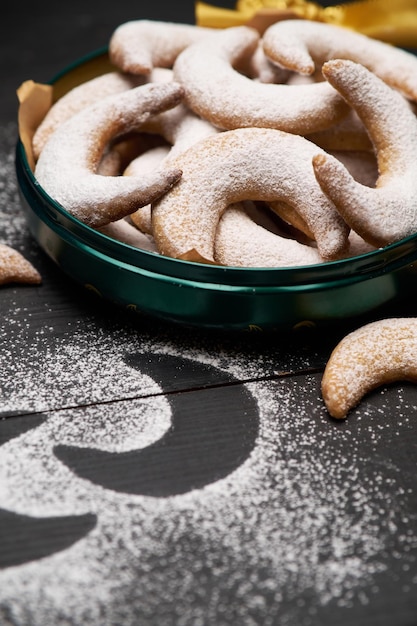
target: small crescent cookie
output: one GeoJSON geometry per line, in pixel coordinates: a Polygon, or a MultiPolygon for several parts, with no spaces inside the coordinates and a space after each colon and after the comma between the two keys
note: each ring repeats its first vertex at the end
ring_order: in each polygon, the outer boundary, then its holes
{"type": "Polygon", "coordinates": [[[119,176],[102,176],[95,173],[106,145],[117,136],[140,128],[151,116],[178,104],[182,97],[182,89],[177,83],[144,85],[106,98],[85,108],[58,127],[45,146],[36,165],[35,176],[46,192],[74,216],[88,225],[96,228],[123,217],[154,200],[169,189],[182,174],[178,169],[160,169],[140,178],[119,176]]]}
{"type": "Polygon", "coordinates": [[[291,86],[284,84],[264,84],[251,79],[236,71],[235,67],[242,64],[254,54],[259,42],[259,34],[255,30],[245,26],[223,29],[210,38],[188,47],[178,57],[173,68],[175,80],[183,85],[185,94],[185,103],[199,115],[222,129],[232,129],[246,127],[258,127],[275,128],[299,134],[314,132],[329,127],[346,115],[349,109],[336,91],[325,82],[303,85],[291,86]]]}
{"type": "MultiPolygon", "coordinates": [[[[378,171],[375,156],[369,152],[347,150],[349,151],[331,151],[330,153],[343,163],[346,168],[357,181],[370,187],[374,187],[378,176],[378,171]]],[[[314,240],[314,234],[311,229],[297,209],[284,202],[278,201],[268,203],[271,210],[285,222],[295,228],[306,236],[309,240],[314,240]]],[[[365,243],[358,234],[354,239],[361,245],[355,245],[355,249],[361,250],[357,254],[374,249],[373,245],[365,243]]],[[[350,245],[347,253],[351,256],[354,248],[350,245]]]]}
{"type": "Polygon", "coordinates": [[[301,231],[289,224],[279,216],[278,216],[276,212],[271,210],[267,203],[263,201],[243,201],[241,204],[247,215],[257,224],[265,228],[271,232],[280,236],[293,239],[308,245],[316,245],[311,241],[314,237],[308,237],[301,231]]]}
{"type": "Polygon", "coordinates": [[[375,189],[357,183],[340,161],[322,153],[313,160],[316,176],[323,190],[333,202],[349,226],[371,244],[381,247],[417,232],[417,179],[416,175],[417,153],[417,119],[404,98],[375,75],[360,64],[345,60],[328,61],[323,67],[325,77],[346,99],[357,112],[365,125],[375,148],[379,172],[375,189]]]}
{"type": "Polygon", "coordinates": [[[61,124],[73,115],[87,106],[109,95],[119,93],[138,86],[145,83],[145,79],[142,77],[124,75],[119,72],[109,72],[82,83],[73,88],[61,97],[53,104],[36,130],[32,139],[34,158],[37,160],[48,138],[56,129],[61,124]]]}
{"type": "Polygon", "coordinates": [[[288,20],[274,23],[263,34],[263,45],[265,54],[275,62],[291,70],[305,74],[313,74],[317,65],[333,59],[347,59],[362,64],[392,86],[411,99],[417,100],[417,58],[413,54],[349,29],[331,24],[305,20],[288,20]]]}
{"type": "Polygon", "coordinates": [[[109,47],[109,57],[112,63],[123,71],[135,74],[149,74],[154,67],[168,68],[172,66],[179,53],[188,46],[204,37],[213,33],[213,29],[193,25],[147,20],[132,20],[124,23],[117,27],[110,38],[109,47]]]}
{"type": "MultiPolygon", "coordinates": [[[[350,173],[355,180],[368,187],[375,187],[378,176],[378,169],[376,160],[374,154],[366,151],[354,151],[350,150],[344,151],[333,151],[327,151],[340,161],[350,173]]],[[[270,202],[270,207],[280,218],[300,231],[310,239],[314,239],[314,235],[309,227],[297,210],[285,203],[279,202],[270,202]]],[[[374,246],[368,245],[368,251],[374,246]]]]}
{"type": "Polygon", "coordinates": [[[339,257],[346,246],[349,229],[323,193],[316,181],[312,167],[312,159],[318,148],[300,136],[272,129],[244,128],[220,133],[201,141],[169,163],[181,169],[183,175],[177,185],[153,204],[152,213],[153,234],[160,253],[176,258],[186,258],[214,263],[214,240],[219,219],[228,205],[245,200],[282,200],[296,207],[314,233],[319,251],[323,258],[328,259],[339,257]]]}
{"type": "Polygon", "coordinates": [[[123,173],[124,176],[139,176],[146,172],[151,172],[167,157],[171,149],[169,145],[159,145],[161,146],[156,146],[147,150],[135,158],[128,164],[123,173]]]}
{"type": "Polygon", "coordinates": [[[400,380],[417,382],[417,318],[392,318],[369,323],[347,335],[334,349],[327,363],[322,379],[322,395],[326,406],[331,416],[338,419],[345,418],[367,393],[379,386],[400,380]]]}
{"type": "Polygon", "coordinates": [[[310,265],[324,262],[317,249],[303,244],[293,239],[282,237],[271,232],[262,226],[257,224],[249,217],[240,204],[233,204],[226,209],[220,219],[216,233],[214,251],[214,261],[220,265],[242,267],[281,267],[310,265]]]}
{"type": "MultiPolygon", "coordinates": [[[[309,244],[314,240],[314,235],[304,219],[298,213],[295,209],[284,202],[270,202],[269,206],[274,213],[286,224],[292,227],[297,234],[297,237],[291,237],[297,239],[300,243],[309,244]]],[[[351,230],[348,237],[348,243],[346,249],[340,253],[339,259],[360,255],[375,250],[375,246],[367,242],[361,237],[355,231],[351,230]]],[[[322,263],[325,259],[321,258],[322,263]]]]}
{"type": "Polygon", "coordinates": [[[0,285],[12,283],[39,284],[41,283],[41,277],[39,273],[29,261],[25,259],[23,255],[6,244],[0,244],[0,285]]]}

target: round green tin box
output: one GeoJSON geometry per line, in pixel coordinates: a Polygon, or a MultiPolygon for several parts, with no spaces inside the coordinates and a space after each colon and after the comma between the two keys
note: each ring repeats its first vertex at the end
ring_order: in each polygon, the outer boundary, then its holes
{"type": "MultiPolygon", "coordinates": [[[[203,327],[239,330],[292,328],[306,321],[321,325],[373,312],[405,295],[416,281],[414,265],[417,258],[417,234],[379,250],[349,259],[309,266],[286,268],[239,268],[208,265],[174,259],[135,248],[95,231],[70,215],[64,208],[48,196],[34,177],[23,143],[19,138],[16,150],[16,170],[19,190],[31,233],[48,256],[72,279],[106,299],[118,305],[175,322],[203,327]]],[[[51,81],[55,100],[77,84],[112,69],[105,49],[94,52],[65,69],[51,81]]]]}

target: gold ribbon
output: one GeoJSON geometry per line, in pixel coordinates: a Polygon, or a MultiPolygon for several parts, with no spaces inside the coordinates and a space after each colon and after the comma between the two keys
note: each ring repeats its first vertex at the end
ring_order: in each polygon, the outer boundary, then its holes
{"type": "Polygon", "coordinates": [[[364,0],[327,7],[322,7],[314,2],[303,0],[237,0],[235,10],[221,8],[197,1],[195,7],[196,25],[215,28],[222,28],[246,24],[255,28],[262,33],[269,25],[282,19],[295,18],[307,19],[335,24],[358,31],[370,37],[403,47],[417,47],[417,0],[364,0]]]}

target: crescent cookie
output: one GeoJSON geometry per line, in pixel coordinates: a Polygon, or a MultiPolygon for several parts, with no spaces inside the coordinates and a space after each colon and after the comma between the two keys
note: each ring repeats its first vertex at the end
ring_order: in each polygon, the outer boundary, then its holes
{"type": "MultiPolygon", "coordinates": [[[[368,151],[354,151],[350,149],[348,150],[328,150],[328,153],[338,159],[346,168],[354,178],[358,182],[369,187],[374,187],[378,176],[377,163],[374,154],[368,151]]],[[[314,235],[306,222],[295,208],[285,203],[276,201],[269,203],[270,208],[284,221],[303,233],[310,239],[314,239],[314,235]]],[[[365,246],[370,250],[372,245],[365,246]]]]}
{"type": "Polygon", "coordinates": [[[304,134],[321,130],[334,124],[347,114],[348,108],[338,93],[324,81],[312,84],[291,86],[284,84],[265,84],[247,77],[237,71],[234,67],[244,64],[256,51],[260,36],[255,30],[245,26],[240,26],[222,30],[209,38],[186,48],[178,57],[173,67],[174,79],[184,86],[185,103],[200,116],[222,129],[233,129],[245,127],[257,127],[274,128],[299,134],[304,134]]]}
{"type": "Polygon", "coordinates": [[[417,119],[404,98],[374,74],[361,65],[347,60],[328,61],[323,67],[323,75],[346,99],[357,112],[366,127],[375,148],[379,174],[374,188],[359,184],[337,159],[323,153],[313,159],[316,176],[323,190],[334,203],[342,216],[352,229],[367,241],[379,248],[417,232],[417,119]]]}
{"type": "Polygon", "coordinates": [[[349,29],[331,24],[305,20],[285,20],[271,25],[263,34],[263,45],[265,54],[275,62],[284,67],[303,74],[312,74],[316,69],[316,64],[320,65],[327,61],[334,59],[347,59],[362,64],[393,87],[399,90],[410,99],[417,100],[417,58],[413,54],[349,29]]]}
{"type": "Polygon", "coordinates": [[[323,400],[331,416],[338,419],[345,418],[367,393],[379,386],[400,380],[417,382],[417,318],[391,318],[370,323],[352,332],[342,339],[332,352],[326,366],[321,383],[323,400]]]}
{"type": "Polygon", "coordinates": [[[123,71],[135,74],[149,74],[154,67],[168,68],[172,66],[179,53],[188,46],[204,37],[213,33],[213,29],[193,25],[147,20],[133,20],[124,23],[117,27],[110,37],[109,46],[109,57],[111,62],[123,71]]]}
{"type": "MultiPolygon", "coordinates": [[[[244,203],[236,203],[228,207],[221,216],[216,233],[214,251],[214,261],[220,265],[242,267],[283,267],[312,265],[323,263],[323,259],[316,248],[289,237],[285,237],[267,228],[253,219],[244,208],[244,203]]],[[[372,251],[374,248],[359,238],[357,234],[352,231],[349,235],[348,246],[342,258],[346,258],[362,254],[372,251]]]]}
{"type": "Polygon", "coordinates": [[[322,148],[327,151],[337,150],[350,151],[364,151],[373,152],[373,146],[365,127],[354,109],[351,109],[346,117],[336,124],[326,129],[312,133],[307,133],[305,137],[322,148]]]}
{"type": "Polygon", "coordinates": [[[34,157],[37,160],[47,140],[57,127],[76,113],[87,106],[111,94],[115,94],[136,87],[145,82],[144,77],[131,76],[125,75],[115,71],[104,74],[80,84],[73,88],[56,101],[49,110],[35,132],[32,140],[34,157]]]}
{"type": "Polygon", "coordinates": [[[293,239],[282,237],[273,233],[257,223],[247,215],[241,204],[237,203],[228,207],[221,216],[216,233],[214,251],[214,261],[220,265],[242,267],[281,267],[310,265],[324,262],[316,248],[305,245],[293,239]]]}
{"type": "Polygon", "coordinates": [[[349,229],[318,185],[312,167],[312,159],[318,148],[302,137],[273,129],[243,128],[220,133],[202,140],[169,163],[184,172],[177,185],[152,205],[152,224],[155,241],[161,253],[176,258],[185,258],[213,263],[215,233],[220,217],[228,205],[245,200],[282,200],[296,207],[314,233],[318,249],[323,258],[328,259],[339,257],[346,246],[349,229]]]}
{"type": "Polygon", "coordinates": [[[39,183],[49,195],[62,205],[68,212],[88,225],[96,228],[123,217],[154,200],[169,189],[182,174],[177,168],[162,168],[142,177],[107,176],[97,175],[96,171],[106,145],[117,136],[138,129],[153,115],[178,104],[182,97],[182,89],[177,83],[162,84],[147,84],[106,98],[85,108],[58,127],[46,144],[36,165],[35,175],[39,183]]]}
{"type": "Polygon", "coordinates": [[[0,244],[0,285],[11,283],[40,284],[41,282],[41,277],[39,273],[35,268],[21,253],[5,244],[0,244]]]}
{"type": "MultiPolygon", "coordinates": [[[[182,104],[181,103],[169,110],[152,116],[142,125],[139,133],[135,132],[117,139],[107,147],[99,165],[97,173],[109,175],[120,175],[136,157],[140,157],[146,152],[160,146],[164,142],[163,138],[166,131],[168,139],[172,133],[172,127],[176,121],[180,121],[183,116],[182,112],[184,108],[182,104]]],[[[172,82],[172,70],[161,68],[155,68],[149,77],[149,83],[167,83],[172,82]]]]}

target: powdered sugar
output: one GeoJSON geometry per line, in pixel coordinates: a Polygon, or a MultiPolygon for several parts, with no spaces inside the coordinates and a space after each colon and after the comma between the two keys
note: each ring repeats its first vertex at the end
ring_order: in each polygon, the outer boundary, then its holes
{"type": "Polygon", "coordinates": [[[328,62],[325,66],[324,72],[328,80],[345,95],[365,124],[375,147],[378,162],[379,174],[375,189],[363,186],[355,182],[340,163],[330,157],[315,159],[315,171],[320,184],[325,192],[334,202],[339,212],[350,226],[368,242],[381,247],[413,234],[417,231],[415,189],[415,169],[417,162],[417,119],[405,99],[364,67],[351,61],[336,60],[328,62]],[[367,95],[372,91],[373,95],[372,100],[367,95]]]}
{"type": "Polygon", "coordinates": [[[336,347],[327,364],[323,379],[323,392],[326,404],[334,417],[345,417],[348,411],[370,390],[382,384],[396,380],[414,380],[416,374],[417,318],[392,318],[385,320],[381,320],[363,326],[346,336],[336,347]]]}
{"type": "Polygon", "coordinates": [[[228,207],[221,217],[216,233],[215,244],[215,257],[218,262],[224,265],[235,266],[247,266],[270,267],[317,264],[323,261],[316,248],[302,244],[293,239],[281,237],[258,225],[246,214],[242,206],[233,205],[228,207]]]}
{"type": "MultiPolygon", "coordinates": [[[[386,501],[384,469],[362,476],[359,469],[369,462],[362,453],[366,424],[336,432],[329,428],[325,437],[312,413],[319,380],[312,376],[299,380],[249,384],[250,392],[259,399],[260,427],[257,443],[250,458],[229,476],[202,489],[179,496],[160,499],[111,492],[77,478],[53,457],[52,448],[56,442],[68,442],[122,450],[128,445],[145,446],[162,434],[169,421],[169,407],[162,398],[159,407],[149,400],[132,402],[126,419],[114,418],[125,413],[125,403],[51,413],[45,425],[4,446],[0,467],[2,489],[1,506],[36,515],[94,512],[98,516],[95,530],[65,552],[0,573],[2,606],[8,606],[15,624],[65,624],[66,620],[97,625],[151,623],[180,624],[213,623],[316,624],[316,616],[327,604],[336,602],[341,609],[371,600],[379,585],[371,583],[384,573],[386,553],[394,546],[408,556],[405,561],[413,568],[416,537],[408,532],[405,516],[386,501]],[[347,440],[352,451],[344,456],[339,453],[347,440]]],[[[390,489],[398,500],[407,500],[403,485],[394,478],[390,489]]],[[[371,439],[376,449],[383,432],[374,426],[371,439]]]]}
{"type": "MultiPolygon", "coordinates": [[[[332,204],[322,192],[315,178],[312,166],[312,157],[322,151],[303,137],[267,128],[239,128],[212,136],[201,141],[170,163],[182,170],[182,176],[177,185],[154,204],[152,216],[155,240],[162,253],[177,257],[195,249],[202,258],[213,262],[213,251],[217,225],[222,213],[230,203],[248,199],[272,201],[281,200],[295,207],[314,233],[319,251],[324,258],[329,259],[337,257],[347,244],[348,230],[332,204]]],[[[232,239],[230,246],[237,245],[232,239]]]]}
{"type": "Polygon", "coordinates": [[[122,24],[115,29],[109,41],[109,53],[112,63],[123,71],[135,74],[148,74],[155,67],[171,67],[178,54],[188,45],[212,35],[213,29],[193,25],[151,20],[133,20],[122,24]]]}

